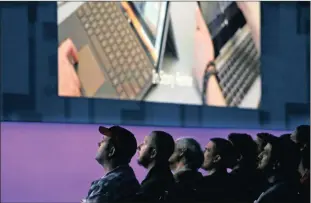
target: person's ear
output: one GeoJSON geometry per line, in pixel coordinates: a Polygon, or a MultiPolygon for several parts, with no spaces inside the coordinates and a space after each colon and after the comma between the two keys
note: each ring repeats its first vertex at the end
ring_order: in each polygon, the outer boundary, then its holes
{"type": "Polygon", "coordinates": [[[180,158],[185,156],[185,152],[186,154],[187,149],[183,148],[181,150],[180,148],[179,156],[180,158]]]}
{"type": "Polygon", "coordinates": [[[276,161],[273,165],[273,167],[272,165],[273,170],[277,170],[280,166],[280,162],[278,161],[276,161]]]}
{"type": "Polygon", "coordinates": [[[220,162],[221,158],[221,156],[220,155],[216,155],[213,160],[213,163],[217,163],[220,162]]]}
{"type": "Polygon", "coordinates": [[[115,155],[115,151],[116,151],[114,146],[111,146],[109,150],[108,155],[109,158],[115,155]]]}
{"type": "Polygon", "coordinates": [[[150,154],[150,158],[154,159],[155,158],[157,154],[157,151],[154,147],[152,150],[151,148],[150,154]]]}
{"type": "Polygon", "coordinates": [[[238,163],[239,162],[243,159],[243,155],[240,154],[237,159],[238,163]]]}
{"type": "Polygon", "coordinates": [[[307,144],[303,144],[300,150],[302,151],[306,149],[307,148],[307,144]]]}

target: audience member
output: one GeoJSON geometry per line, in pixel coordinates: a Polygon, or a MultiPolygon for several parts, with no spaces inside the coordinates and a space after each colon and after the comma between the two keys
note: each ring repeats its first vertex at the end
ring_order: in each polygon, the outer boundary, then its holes
{"type": "Polygon", "coordinates": [[[235,197],[238,202],[253,202],[261,193],[263,189],[264,185],[263,179],[261,175],[257,169],[257,146],[251,136],[247,134],[237,133],[231,133],[228,137],[229,141],[233,144],[235,155],[234,167],[232,168],[231,175],[232,175],[235,193],[235,197]]]}
{"type": "Polygon", "coordinates": [[[308,146],[308,147],[301,151],[301,162],[300,162],[298,170],[301,176],[300,180],[300,184],[301,184],[300,190],[302,201],[304,203],[310,203],[310,146],[308,146]]]}
{"type": "Polygon", "coordinates": [[[256,203],[294,203],[299,201],[298,191],[299,177],[297,173],[297,170],[299,162],[299,149],[297,145],[289,139],[285,139],[286,137],[278,138],[270,134],[261,134],[259,137],[267,143],[264,148],[262,152],[259,156],[260,161],[257,167],[264,172],[270,185],[267,188],[259,197],[256,201],[256,203]]]}
{"type": "Polygon", "coordinates": [[[171,168],[174,173],[174,177],[176,182],[176,191],[178,194],[177,198],[179,202],[184,201],[182,202],[189,201],[200,201],[200,194],[199,190],[201,189],[201,185],[203,177],[201,173],[198,171],[203,164],[204,158],[203,152],[199,143],[195,139],[191,138],[182,138],[176,140],[175,145],[175,150],[169,161],[170,161],[171,168]]]}
{"type": "Polygon", "coordinates": [[[92,203],[119,202],[124,202],[132,199],[139,190],[140,186],[138,181],[135,176],[134,172],[129,164],[133,156],[135,155],[137,147],[137,143],[135,138],[133,134],[129,131],[123,128],[118,126],[114,126],[110,128],[101,127],[99,127],[99,132],[104,135],[103,139],[99,144],[99,148],[96,157],[96,159],[103,168],[106,173],[103,177],[93,182],[86,198],[81,202],[92,203]]]}
{"type": "Polygon", "coordinates": [[[138,161],[139,165],[143,166],[144,168],[148,169],[148,173],[146,177],[141,184],[141,190],[138,195],[138,200],[143,201],[153,201],[165,200],[165,198],[169,196],[168,193],[173,190],[175,181],[172,173],[169,166],[169,159],[173,153],[175,144],[173,139],[171,135],[165,132],[161,131],[153,131],[150,135],[145,137],[143,143],[139,145],[138,150],[138,154],[139,156],[138,161]]]}
{"type": "Polygon", "coordinates": [[[199,143],[194,138],[181,138],[174,141],[171,135],[163,131],[153,131],[150,135],[145,137],[143,142],[137,147],[136,139],[130,131],[118,126],[108,128],[100,126],[99,131],[104,137],[100,143],[96,158],[97,162],[103,167],[106,174],[101,178],[93,182],[86,198],[81,201],[85,203],[130,202],[187,202],[228,203],[293,203],[300,202],[305,203],[310,202],[310,130],[309,126],[303,125],[297,127],[293,134],[284,134],[278,137],[268,133],[258,133],[255,142],[250,135],[241,133],[232,133],[228,135],[228,140],[220,138],[212,138],[207,144],[203,153],[199,143]],[[140,186],[135,176],[134,172],[129,164],[137,149],[138,153],[138,163],[149,171],[140,186]],[[199,171],[200,167],[209,174],[203,177],[199,171]],[[228,168],[232,169],[231,173],[226,172],[228,168]]]}
{"type": "Polygon", "coordinates": [[[299,125],[295,130],[290,136],[293,142],[297,143],[299,146],[301,151],[305,148],[306,148],[310,146],[310,126],[308,125],[299,125]]]}
{"type": "Polygon", "coordinates": [[[301,152],[300,163],[298,169],[299,172],[301,177],[300,180],[301,185],[300,190],[301,195],[303,203],[304,202],[310,202],[310,126],[308,125],[299,125],[295,130],[290,136],[290,137],[294,142],[298,144],[299,147],[301,152]]]}
{"type": "Polygon", "coordinates": [[[204,176],[203,183],[204,194],[203,200],[209,202],[230,202],[232,199],[232,182],[230,176],[227,171],[229,167],[231,156],[233,152],[233,147],[231,143],[227,140],[220,138],[212,138],[206,146],[204,153],[204,160],[202,168],[208,172],[208,176],[204,176]]]}
{"type": "Polygon", "coordinates": [[[256,139],[255,141],[257,145],[258,156],[264,149],[264,148],[266,145],[267,144],[265,140],[261,138],[264,137],[269,136],[269,137],[274,135],[267,133],[259,133],[256,135],[256,139]]]}

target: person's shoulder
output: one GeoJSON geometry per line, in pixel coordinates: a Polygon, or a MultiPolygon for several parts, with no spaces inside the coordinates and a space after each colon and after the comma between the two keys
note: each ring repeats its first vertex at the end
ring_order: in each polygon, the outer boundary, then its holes
{"type": "Polygon", "coordinates": [[[283,182],[274,185],[267,190],[263,196],[263,199],[266,199],[275,201],[279,202],[281,201],[286,202],[290,200],[295,199],[297,195],[297,192],[291,188],[289,184],[283,182]]]}
{"type": "Polygon", "coordinates": [[[102,178],[96,181],[94,181],[94,185],[96,185],[101,188],[108,187],[110,182],[111,181],[107,178],[102,178]]]}
{"type": "Polygon", "coordinates": [[[122,187],[123,184],[136,187],[139,183],[134,173],[131,173],[127,171],[120,171],[122,172],[114,173],[110,174],[109,177],[107,177],[109,180],[111,187],[122,187]]]}

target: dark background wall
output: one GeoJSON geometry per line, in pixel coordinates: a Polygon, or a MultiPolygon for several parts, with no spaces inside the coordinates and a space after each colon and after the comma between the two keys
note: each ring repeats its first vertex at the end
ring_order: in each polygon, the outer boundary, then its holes
{"type": "MultiPolygon", "coordinates": [[[[103,170],[94,159],[101,136],[97,131],[99,125],[65,124],[23,123],[18,123],[10,122],[1,124],[1,202],[41,202],[79,202],[86,195],[91,182],[103,176],[103,170]]],[[[209,139],[213,137],[222,137],[226,138],[230,132],[245,132],[255,135],[259,130],[208,129],[196,128],[189,129],[183,128],[173,128],[139,127],[129,126],[128,128],[135,134],[139,143],[143,141],[144,136],[148,135],[151,131],[160,129],[172,134],[174,138],[185,137],[192,137],[198,140],[203,148],[207,144],[209,139]]],[[[137,165],[135,155],[131,164],[135,171],[136,175],[140,181],[145,177],[146,171],[137,165]]],[[[267,131],[279,135],[285,132],[279,131],[267,131]]]]}
{"type": "Polygon", "coordinates": [[[310,2],[262,2],[262,67],[262,100],[260,110],[253,110],[230,108],[222,108],[182,105],[106,100],[75,98],[76,99],[61,98],[57,96],[57,45],[56,2],[47,2],[9,3],[1,2],[0,6],[1,28],[1,79],[2,103],[1,120],[8,121],[84,123],[108,123],[134,125],[194,127],[219,127],[240,128],[291,129],[298,124],[309,122],[309,95],[310,87],[309,83],[310,65],[310,2]]]}

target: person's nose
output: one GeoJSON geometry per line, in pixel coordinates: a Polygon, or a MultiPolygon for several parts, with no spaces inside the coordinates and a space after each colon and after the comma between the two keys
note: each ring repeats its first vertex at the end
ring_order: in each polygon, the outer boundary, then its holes
{"type": "Polygon", "coordinates": [[[101,142],[98,142],[98,147],[100,147],[103,141],[99,141],[101,142]]]}
{"type": "Polygon", "coordinates": [[[137,151],[140,151],[141,147],[141,143],[139,146],[138,144],[137,151]]]}

